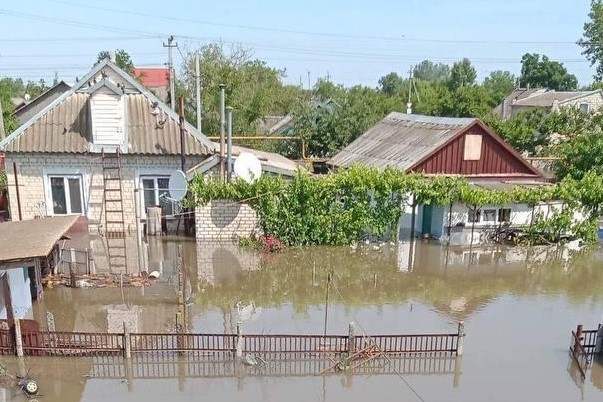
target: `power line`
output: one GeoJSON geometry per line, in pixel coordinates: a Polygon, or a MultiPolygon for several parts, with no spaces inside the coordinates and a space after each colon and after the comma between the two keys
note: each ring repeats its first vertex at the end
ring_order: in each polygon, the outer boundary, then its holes
{"type": "Polygon", "coordinates": [[[22,43],[29,42],[37,43],[38,42],[61,42],[84,41],[99,41],[118,40],[122,40],[126,41],[131,40],[155,40],[155,37],[129,36],[120,37],[116,36],[102,37],[85,37],[69,36],[71,37],[39,38],[24,38],[20,37],[16,38],[0,38],[0,42],[7,43],[11,43],[18,42],[22,43]]]}
{"type": "Polygon", "coordinates": [[[158,33],[135,30],[117,27],[76,21],[59,18],[42,16],[34,14],[24,13],[16,11],[4,9],[0,9],[0,14],[15,17],[40,21],[86,28],[119,33],[137,34],[142,36],[155,37],[161,37],[162,35],[158,33]]]}
{"type": "Polygon", "coordinates": [[[223,23],[219,22],[186,18],[160,15],[128,10],[120,10],[111,8],[80,4],[61,0],[46,0],[48,2],[102,11],[124,15],[129,15],[167,20],[177,22],[184,22],[193,24],[235,28],[267,32],[273,32],[297,34],[301,35],[331,37],[351,39],[365,39],[374,40],[418,42],[447,43],[488,44],[548,44],[555,45],[566,44],[577,45],[576,41],[524,40],[483,40],[461,39],[448,39],[407,37],[403,35],[395,36],[361,35],[326,32],[318,32],[280,28],[276,28],[248,25],[223,23]]]}

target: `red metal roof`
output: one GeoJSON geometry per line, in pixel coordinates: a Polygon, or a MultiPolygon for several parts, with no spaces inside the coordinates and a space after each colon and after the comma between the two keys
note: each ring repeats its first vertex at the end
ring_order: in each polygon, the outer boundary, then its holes
{"type": "Polygon", "coordinates": [[[149,88],[166,87],[169,85],[169,68],[156,67],[158,68],[133,68],[133,75],[138,78],[139,78],[142,84],[149,88]]]}

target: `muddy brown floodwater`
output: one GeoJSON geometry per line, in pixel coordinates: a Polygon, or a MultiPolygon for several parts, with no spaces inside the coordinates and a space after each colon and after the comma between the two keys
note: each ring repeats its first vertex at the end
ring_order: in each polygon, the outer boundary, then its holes
{"type": "MultiPolygon", "coordinates": [[[[293,249],[274,256],[242,250],[231,244],[205,243],[196,245],[189,240],[153,239],[147,244],[149,268],[163,271],[161,282],[142,289],[69,289],[47,289],[44,302],[36,306],[38,317],[52,311],[57,331],[117,331],[125,318],[134,320],[139,332],[173,331],[176,307],[174,271],[176,245],[183,244],[187,270],[186,296],[193,303],[189,307],[189,332],[232,332],[239,321],[244,333],[322,334],[323,330],[326,274],[333,273],[327,332],[345,335],[349,321],[354,321],[368,334],[455,332],[459,321],[466,322],[465,354],[460,358],[406,360],[404,378],[424,401],[492,402],[527,401],[603,401],[603,362],[594,362],[583,382],[577,375],[568,356],[570,332],[579,322],[592,329],[601,321],[603,312],[603,252],[598,250],[574,254],[558,248],[520,249],[497,248],[465,250],[426,244],[375,247],[293,249]]],[[[12,371],[27,370],[39,381],[43,401],[185,401],[200,400],[223,401],[420,401],[396,373],[363,375],[336,374],[321,376],[306,367],[287,367],[287,363],[269,362],[275,375],[265,375],[248,367],[233,374],[229,363],[188,362],[184,359],[129,366],[118,358],[27,358],[21,368],[13,358],[3,359],[12,371]]],[[[0,390],[0,400],[25,401],[25,397],[10,389],[0,390]]]]}

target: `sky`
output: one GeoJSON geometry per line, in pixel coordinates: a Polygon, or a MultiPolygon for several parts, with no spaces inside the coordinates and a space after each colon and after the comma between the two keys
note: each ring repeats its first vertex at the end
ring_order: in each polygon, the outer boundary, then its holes
{"type": "Polygon", "coordinates": [[[130,53],[136,66],[163,66],[168,60],[167,48],[162,47],[168,35],[174,35],[179,48],[174,50],[174,60],[177,72],[182,63],[181,54],[210,42],[222,41],[227,48],[236,43],[253,50],[253,56],[266,61],[271,66],[286,70],[286,82],[306,87],[322,77],[349,86],[360,84],[375,87],[380,77],[392,71],[405,76],[411,66],[425,59],[451,64],[464,57],[471,59],[481,80],[494,70],[508,70],[518,75],[522,55],[528,52],[544,54],[563,63],[583,86],[592,82],[593,69],[575,42],[581,37],[590,6],[590,0],[403,0],[305,0],[301,1],[265,0],[193,0],[189,1],[127,0],[88,1],[84,0],[0,0],[0,76],[21,77],[25,80],[52,80],[55,74],[69,83],[89,71],[100,50],[124,49],[130,53]]]}

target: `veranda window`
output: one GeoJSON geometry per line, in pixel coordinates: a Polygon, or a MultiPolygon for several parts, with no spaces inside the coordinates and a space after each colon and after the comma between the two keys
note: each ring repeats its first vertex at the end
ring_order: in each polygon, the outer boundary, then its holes
{"type": "Polygon", "coordinates": [[[49,177],[51,192],[52,211],[54,215],[80,214],[83,213],[83,203],[82,194],[81,177],[76,175],[60,176],[53,175],[49,177]]]}
{"type": "Polygon", "coordinates": [[[163,215],[173,215],[175,211],[174,202],[169,197],[168,185],[169,183],[169,177],[155,176],[157,177],[143,176],[141,179],[144,197],[144,204],[145,212],[147,207],[152,206],[159,206],[163,208],[163,215]]]}

